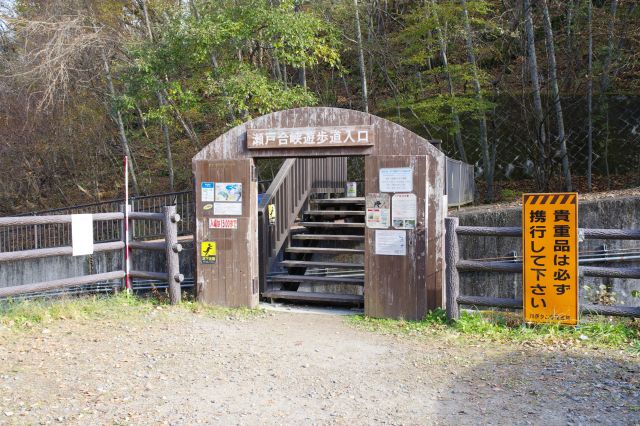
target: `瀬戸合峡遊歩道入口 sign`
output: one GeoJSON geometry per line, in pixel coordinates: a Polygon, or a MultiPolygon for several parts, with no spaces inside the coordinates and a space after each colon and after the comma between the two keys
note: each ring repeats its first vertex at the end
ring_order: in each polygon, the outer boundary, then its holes
{"type": "Polygon", "coordinates": [[[573,193],[523,194],[522,240],[523,246],[523,309],[524,321],[530,323],[556,323],[577,326],[578,320],[578,194],[573,193]]]}
{"type": "Polygon", "coordinates": [[[367,125],[359,126],[340,126],[322,127],[288,128],[247,129],[247,149],[268,149],[327,148],[356,147],[360,146],[365,147],[374,145],[375,135],[373,126],[367,125]]]}

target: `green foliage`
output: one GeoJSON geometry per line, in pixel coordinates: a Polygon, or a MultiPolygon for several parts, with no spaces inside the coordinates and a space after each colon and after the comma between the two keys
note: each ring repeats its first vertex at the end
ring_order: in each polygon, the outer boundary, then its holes
{"type": "MultiPolygon", "coordinates": [[[[450,133],[456,132],[454,115],[476,119],[496,106],[486,99],[478,99],[473,89],[474,71],[473,65],[467,62],[467,52],[464,46],[465,34],[463,9],[460,2],[446,1],[444,2],[425,2],[404,16],[407,25],[395,36],[395,42],[403,48],[401,57],[404,65],[414,67],[417,71],[409,81],[405,81],[403,94],[399,102],[401,107],[411,107],[424,122],[448,129],[450,133]],[[441,60],[433,61],[440,57],[442,49],[439,32],[441,32],[449,62],[446,68],[441,60]],[[450,93],[447,75],[451,78],[453,95],[450,93]]],[[[488,1],[477,0],[467,2],[471,25],[476,32],[487,34],[497,30],[486,17],[490,10],[488,1]]],[[[480,69],[475,69],[482,89],[489,83],[489,74],[480,69]]],[[[389,107],[392,100],[388,100],[384,107],[389,107]]]]}
{"type": "Polygon", "coordinates": [[[522,192],[520,191],[515,190],[507,188],[504,188],[500,190],[500,196],[502,200],[507,201],[514,201],[519,200],[522,196],[522,192]]]}
{"type": "Polygon", "coordinates": [[[145,300],[130,296],[124,292],[114,296],[108,297],[97,296],[65,299],[39,299],[20,301],[6,301],[0,303],[0,325],[20,329],[26,329],[36,326],[41,326],[59,320],[83,320],[107,317],[117,318],[126,313],[141,313],[148,312],[154,307],[153,300],[145,300]]]}
{"type": "Polygon", "coordinates": [[[243,319],[249,319],[263,314],[262,310],[256,309],[215,307],[202,305],[192,300],[187,299],[177,306],[166,305],[166,298],[158,293],[155,298],[144,298],[128,294],[123,292],[116,295],[102,296],[91,296],[56,299],[39,299],[20,301],[6,301],[0,303],[0,328],[5,327],[18,331],[42,327],[57,321],[72,320],[90,320],[105,319],[136,320],[156,311],[180,311],[203,315],[214,318],[243,319]]]}
{"type": "Polygon", "coordinates": [[[157,30],[154,42],[147,40],[131,44],[128,49],[129,63],[122,67],[126,90],[122,102],[126,105],[145,105],[146,119],[171,121],[176,110],[198,119],[212,113],[221,118],[234,116],[244,120],[276,110],[316,104],[317,98],[313,93],[300,86],[294,86],[273,77],[283,70],[276,71],[272,67],[306,67],[310,69],[320,64],[335,67],[339,65],[339,44],[337,34],[333,27],[309,12],[295,10],[292,2],[283,2],[276,6],[270,6],[264,1],[246,0],[240,2],[212,1],[202,2],[197,17],[173,10],[167,24],[157,30]],[[158,90],[168,93],[169,105],[159,106],[155,94],[158,90]]]}
{"type": "Polygon", "coordinates": [[[349,317],[349,321],[355,325],[372,331],[397,334],[452,337],[468,341],[470,337],[477,339],[504,342],[512,342],[523,341],[541,344],[555,344],[626,349],[632,352],[640,354],[640,324],[639,320],[615,319],[604,317],[582,317],[579,327],[570,327],[558,325],[542,325],[528,326],[522,325],[521,316],[512,313],[487,311],[463,312],[459,320],[448,324],[444,310],[429,312],[423,321],[411,321],[369,318],[361,315],[349,317]]]}

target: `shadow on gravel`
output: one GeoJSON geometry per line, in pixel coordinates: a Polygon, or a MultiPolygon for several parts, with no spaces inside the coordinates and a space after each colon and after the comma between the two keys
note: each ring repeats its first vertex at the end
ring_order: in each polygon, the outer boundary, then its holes
{"type": "Polygon", "coordinates": [[[604,353],[598,354],[591,350],[580,355],[577,350],[567,351],[542,347],[524,347],[520,351],[510,351],[482,360],[476,365],[463,367],[450,384],[450,394],[441,398],[443,413],[457,413],[457,418],[447,417],[446,422],[457,424],[607,424],[640,425],[640,359],[617,359],[604,353]]]}

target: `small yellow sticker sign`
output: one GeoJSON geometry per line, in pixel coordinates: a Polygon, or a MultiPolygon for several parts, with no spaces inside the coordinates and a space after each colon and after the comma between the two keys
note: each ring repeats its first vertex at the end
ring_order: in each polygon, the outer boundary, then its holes
{"type": "Polygon", "coordinates": [[[267,206],[269,222],[271,224],[275,224],[276,220],[276,211],[275,204],[270,204],[267,206]]]}
{"type": "Polygon", "coordinates": [[[544,194],[523,194],[523,229],[522,233],[523,251],[523,309],[524,321],[530,323],[551,323],[571,325],[577,325],[578,319],[578,193],[546,193],[544,194]]]}
{"type": "Polygon", "coordinates": [[[217,260],[217,249],[216,242],[204,241],[206,242],[201,242],[201,263],[206,264],[215,264],[217,260]]]}

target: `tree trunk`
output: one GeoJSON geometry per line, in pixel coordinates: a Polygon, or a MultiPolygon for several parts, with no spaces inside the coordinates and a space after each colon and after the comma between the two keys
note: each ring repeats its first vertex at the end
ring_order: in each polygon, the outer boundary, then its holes
{"type": "MultiPolygon", "coordinates": [[[[170,192],[174,192],[175,188],[174,171],[172,156],[171,142],[168,128],[163,117],[160,121],[160,125],[165,145],[169,182],[169,186],[170,192]]],[[[153,43],[154,42],[154,38],[146,4],[146,0],[140,0],[149,40],[153,43]]],[[[160,107],[166,105],[166,101],[159,90],[156,93],[160,107]]]]}
{"type": "MultiPolygon", "coordinates": [[[[169,131],[164,119],[161,119],[160,123],[164,141],[165,145],[167,165],[169,178],[169,184],[170,192],[174,192],[175,188],[174,167],[172,157],[172,152],[169,131]]],[[[166,101],[162,96],[160,92],[157,92],[158,101],[161,107],[166,105],[166,101]]]]}
{"type": "Polygon", "coordinates": [[[541,158],[538,166],[540,169],[538,173],[539,184],[541,190],[547,191],[549,181],[547,161],[548,157],[548,151],[544,123],[544,115],[541,98],[537,59],[535,44],[534,30],[532,18],[531,0],[524,0],[523,4],[525,16],[525,29],[527,41],[528,62],[532,88],[533,94],[533,99],[536,139],[541,158]]]}
{"type": "Polygon", "coordinates": [[[358,0],[354,0],[355,12],[356,29],[357,45],[359,61],[359,65],[361,77],[362,95],[363,108],[365,112],[369,113],[367,86],[366,67],[364,57],[364,53],[362,36],[361,29],[359,10],[358,5],[358,0]]]}
{"type": "Polygon", "coordinates": [[[608,37],[607,54],[604,61],[603,66],[603,73],[600,80],[600,86],[602,94],[603,94],[609,89],[610,83],[609,71],[611,64],[613,56],[614,46],[614,38],[615,22],[616,18],[618,1],[616,0],[612,0],[610,7],[610,13],[611,15],[609,19],[608,30],[608,37]]]}
{"type": "Polygon", "coordinates": [[[614,33],[618,2],[617,0],[612,0],[610,7],[610,16],[608,28],[608,37],[607,54],[604,61],[602,75],[600,81],[600,104],[605,120],[604,150],[603,154],[605,166],[605,173],[607,180],[607,187],[610,188],[610,174],[608,158],[609,130],[609,109],[607,93],[611,83],[609,73],[612,61],[614,48],[614,33]]]}
{"type": "Polygon", "coordinates": [[[588,95],[587,93],[588,101],[588,152],[587,175],[587,185],[588,191],[592,191],[592,175],[593,153],[593,42],[592,19],[592,0],[588,0],[588,95]]]}
{"type": "MultiPolygon", "coordinates": [[[[442,63],[444,68],[448,86],[449,95],[451,99],[455,98],[455,94],[451,75],[449,71],[449,66],[448,62],[446,41],[443,34],[436,9],[437,6],[435,0],[430,0],[433,8],[433,13],[437,23],[437,31],[440,48],[440,54],[442,63]]],[[[461,126],[459,116],[456,109],[452,105],[451,110],[454,123],[454,139],[462,161],[468,162],[461,135],[461,126]]]]}
{"type": "Polygon", "coordinates": [[[558,130],[558,138],[560,142],[560,153],[562,161],[562,169],[564,181],[564,190],[568,192],[572,191],[572,183],[567,150],[566,136],[564,122],[558,83],[554,40],[552,27],[547,2],[547,0],[542,0],[543,16],[543,22],[546,38],[547,47],[550,72],[550,80],[558,130]]]}
{"type": "MultiPolygon", "coordinates": [[[[488,201],[492,201],[494,196],[494,172],[490,155],[489,149],[487,125],[486,117],[483,110],[480,119],[480,140],[485,178],[487,185],[487,191],[486,196],[488,201]]],[[[483,98],[478,74],[476,57],[474,52],[472,31],[469,18],[466,0],[461,0],[464,16],[464,22],[466,37],[466,43],[469,63],[472,65],[473,81],[474,89],[476,93],[476,99],[481,102],[483,98]]]]}
{"type": "MultiPolygon", "coordinates": [[[[121,113],[118,108],[114,108],[115,114],[115,119],[118,129],[119,137],[123,151],[123,154],[129,158],[128,165],[134,192],[136,196],[140,194],[137,178],[129,145],[125,130],[121,113]]],[[[115,88],[113,84],[112,78],[108,61],[103,51],[102,58],[105,75],[110,96],[115,99],[116,95],[115,88]]]]}

